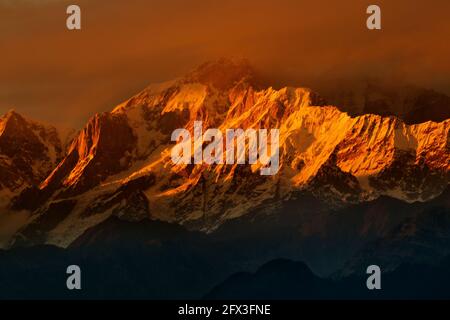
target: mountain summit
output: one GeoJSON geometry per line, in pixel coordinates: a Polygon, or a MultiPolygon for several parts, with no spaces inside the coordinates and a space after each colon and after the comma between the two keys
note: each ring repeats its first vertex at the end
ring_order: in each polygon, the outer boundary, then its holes
{"type": "Polygon", "coordinates": [[[228,90],[235,86],[240,82],[246,82],[256,86],[258,79],[255,71],[248,60],[244,59],[230,59],[222,58],[216,61],[207,62],[201,65],[185,76],[184,79],[186,82],[199,83],[221,90],[228,90]]]}
{"type": "Polygon", "coordinates": [[[15,111],[11,110],[0,118],[0,211],[9,201],[11,196],[16,195],[21,192],[24,188],[39,184],[50,173],[64,156],[65,138],[55,127],[38,123],[36,121],[27,119],[15,111]]]}
{"type": "Polygon", "coordinates": [[[393,116],[386,117],[370,114],[352,117],[333,106],[323,105],[323,100],[309,89],[286,87],[279,90],[269,87],[260,87],[251,68],[245,63],[224,59],[211,63],[206,63],[187,75],[176,80],[150,86],[109,112],[95,115],[78,134],[55,169],[36,186],[26,189],[13,202],[13,208],[30,210],[32,217],[16,238],[23,243],[50,243],[66,246],[88,228],[95,225],[113,215],[131,221],[149,218],[178,223],[193,229],[211,231],[226,221],[256,210],[269,210],[303,193],[307,193],[327,204],[331,208],[340,208],[386,195],[409,202],[429,200],[439,195],[448,185],[450,168],[449,135],[450,120],[410,125],[393,116]],[[192,132],[194,121],[202,121],[204,128],[235,129],[268,129],[277,128],[280,132],[280,170],[276,176],[260,176],[258,165],[175,165],[171,162],[170,151],[174,144],[171,140],[171,133],[178,128],[185,128],[192,132]]]}

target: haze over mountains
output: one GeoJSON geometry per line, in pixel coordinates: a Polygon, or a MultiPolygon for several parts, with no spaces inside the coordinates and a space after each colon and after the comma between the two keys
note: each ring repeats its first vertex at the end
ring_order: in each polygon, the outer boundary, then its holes
{"type": "Polygon", "coordinates": [[[323,88],[322,95],[326,97],[328,102],[353,115],[358,115],[370,113],[386,116],[394,115],[400,118],[407,124],[415,124],[430,121],[440,122],[450,118],[450,97],[442,93],[437,92],[433,90],[410,85],[396,83],[392,80],[388,81],[380,79],[376,80],[372,79],[371,80],[351,81],[334,81],[335,87],[323,88]]]}
{"type": "MultiPolygon", "coordinates": [[[[333,106],[328,106],[320,96],[308,89],[287,87],[278,90],[262,84],[247,62],[222,59],[201,66],[184,77],[161,84],[151,86],[108,112],[94,115],[69,145],[54,128],[39,125],[11,111],[1,119],[1,151],[2,159],[0,184],[4,205],[13,210],[24,210],[30,213],[30,218],[15,237],[13,244],[28,244],[50,243],[66,247],[87,229],[113,215],[129,221],[137,221],[148,218],[183,224],[188,228],[210,232],[226,221],[259,209],[270,211],[296,196],[300,192],[307,192],[335,209],[388,196],[408,202],[428,201],[440,195],[448,185],[450,168],[449,136],[450,120],[407,125],[398,117],[367,114],[353,117],[333,106]],[[174,165],[170,162],[171,134],[176,127],[192,130],[194,120],[201,120],[206,128],[280,128],[280,172],[272,177],[261,177],[258,172],[258,165],[216,165],[212,166],[174,165]]],[[[400,114],[406,114],[409,105],[403,105],[400,114]]],[[[439,94],[433,102],[446,100],[439,94]]],[[[383,104],[389,109],[392,100],[383,104]]],[[[394,109],[388,112],[395,114],[400,110],[394,109]]],[[[417,111],[417,102],[411,104],[417,111]]],[[[444,104],[443,114],[448,111],[444,104]]]]}

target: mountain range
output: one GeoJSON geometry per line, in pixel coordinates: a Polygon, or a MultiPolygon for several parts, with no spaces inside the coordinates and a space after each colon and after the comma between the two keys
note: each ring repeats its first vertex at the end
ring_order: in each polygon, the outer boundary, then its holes
{"type": "Polygon", "coordinates": [[[154,219],[179,223],[192,229],[210,232],[227,220],[239,217],[258,208],[269,210],[294,197],[297,192],[305,191],[322,200],[331,208],[339,208],[387,196],[409,202],[430,200],[442,193],[448,184],[450,168],[449,135],[450,120],[407,125],[398,117],[367,114],[353,117],[333,106],[326,105],[323,99],[309,89],[288,87],[277,89],[261,85],[248,63],[230,60],[220,60],[202,65],[184,77],[158,85],[152,85],[109,112],[96,114],[66,147],[53,128],[33,129],[34,122],[28,122],[13,111],[2,118],[1,150],[5,174],[0,182],[6,194],[13,195],[10,207],[15,210],[26,210],[32,215],[16,237],[22,243],[38,244],[45,242],[66,247],[85,230],[113,215],[129,220],[154,219]],[[171,134],[177,127],[192,130],[194,121],[202,120],[205,128],[278,128],[280,132],[280,172],[271,178],[257,174],[258,165],[173,165],[170,160],[171,134]]]}
{"type": "MultiPolygon", "coordinates": [[[[184,292],[175,282],[162,297],[199,297],[235,271],[252,272],[269,260],[284,258],[304,262],[319,276],[340,279],[361,275],[365,265],[376,262],[392,273],[404,263],[437,265],[450,254],[450,205],[449,201],[450,157],[448,97],[426,89],[397,90],[367,86],[362,103],[350,103],[356,94],[343,92],[340,98],[343,105],[333,106],[311,89],[289,87],[275,88],[264,83],[246,61],[220,59],[200,66],[184,76],[161,84],[154,84],[107,112],[95,114],[79,132],[62,130],[30,120],[12,110],[0,119],[0,210],[9,217],[20,213],[26,215],[4,245],[8,250],[0,254],[5,263],[3,273],[15,268],[20,279],[24,267],[20,259],[30,261],[37,251],[49,259],[38,271],[44,273],[70,258],[103,264],[135,252],[155,274],[146,280],[175,278],[193,290],[184,292]],[[193,131],[194,121],[202,121],[204,128],[235,129],[280,129],[280,171],[274,176],[260,176],[260,164],[244,165],[176,165],[171,162],[171,133],[178,127],[193,131]],[[176,260],[185,262],[185,271],[169,263],[176,260]],[[181,278],[188,276],[197,280],[197,285],[181,278]],[[423,108],[432,111],[428,117],[423,108]]],[[[118,261],[119,274],[126,275],[136,284],[131,267],[118,261]]],[[[217,287],[208,297],[222,296],[217,287]]]]}

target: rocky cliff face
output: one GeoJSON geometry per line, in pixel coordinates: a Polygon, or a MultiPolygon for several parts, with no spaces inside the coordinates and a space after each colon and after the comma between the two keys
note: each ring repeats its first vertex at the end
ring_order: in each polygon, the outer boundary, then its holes
{"type": "Polygon", "coordinates": [[[333,106],[326,106],[320,97],[308,89],[286,87],[279,90],[261,85],[247,64],[222,60],[206,64],[186,76],[170,82],[151,86],[109,112],[94,116],[71,144],[64,157],[49,175],[36,186],[26,190],[12,202],[15,209],[27,209],[34,214],[17,238],[26,243],[43,242],[66,246],[85,230],[112,215],[131,220],[138,220],[148,217],[183,224],[191,228],[207,231],[213,230],[226,220],[291,199],[297,191],[307,192],[329,204],[330,208],[338,208],[386,195],[409,202],[430,200],[439,195],[448,185],[450,169],[450,150],[449,136],[450,120],[408,125],[397,117],[367,114],[353,117],[333,106]],[[203,121],[203,128],[236,129],[269,129],[276,128],[280,130],[280,170],[275,176],[261,176],[259,170],[262,164],[244,165],[173,165],[169,154],[174,144],[170,139],[172,131],[178,128],[186,128],[192,133],[195,121],[203,121]]]}
{"type": "Polygon", "coordinates": [[[14,111],[10,111],[0,118],[0,208],[4,208],[8,203],[11,197],[21,192],[24,188],[39,184],[55,167],[64,155],[65,142],[66,137],[61,135],[56,128],[27,119],[14,111]]]}

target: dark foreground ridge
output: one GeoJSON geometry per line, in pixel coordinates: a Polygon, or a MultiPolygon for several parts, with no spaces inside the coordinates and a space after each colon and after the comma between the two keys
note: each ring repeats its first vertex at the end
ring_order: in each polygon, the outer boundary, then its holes
{"type": "Polygon", "coordinates": [[[256,212],[225,224],[212,234],[190,231],[179,225],[150,220],[131,222],[113,216],[87,231],[66,249],[48,246],[17,247],[0,252],[0,299],[245,299],[413,299],[450,298],[450,212],[448,208],[448,191],[431,202],[408,204],[397,200],[384,198],[369,203],[356,205],[353,209],[328,213],[318,213],[319,202],[308,201],[311,207],[304,206],[300,213],[294,203],[288,204],[272,216],[256,212]],[[381,290],[369,291],[366,286],[366,267],[372,264],[378,264],[382,271],[381,290]],[[67,267],[74,264],[80,266],[82,273],[82,290],[69,291],[66,287],[67,267]],[[314,233],[307,237],[307,226],[315,224],[314,219],[327,226],[319,236],[314,233]],[[378,219],[370,220],[375,211],[378,219]]]}
{"type": "Polygon", "coordinates": [[[239,272],[227,277],[225,281],[220,281],[224,274],[233,268],[223,266],[224,261],[209,261],[194,253],[195,249],[173,248],[170,253],[154,248],[105,248],[104,253],[98,250],[81,252],[73,249],[66,250],[48,246],[0,252],[1,265],[0,270],[0,299],[179,299],[238,300],[274,300],[351,299],[450,299],[450,256],[433,266],[427,265],[402,264],[392,272],[382,274],[382,290],[368,290],[366,286],[366,277],[355,275],[337,280],[318,277],[304,263],[283,259],[272,260],[258,268],[256,272],[239,272]],[[82,269],[82,290],[69,291],[66,287],[66,267],[76,261],[82,269]]]}

